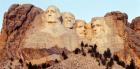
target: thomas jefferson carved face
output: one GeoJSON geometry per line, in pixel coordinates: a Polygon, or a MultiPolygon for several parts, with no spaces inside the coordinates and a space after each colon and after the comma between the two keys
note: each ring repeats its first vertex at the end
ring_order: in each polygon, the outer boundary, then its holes
{"type": "Polygon", "coordinates": [[[91,27],[91,23],[87,23],[85,26],[85,35],[86,39],[91,40],[93,36],[93,32],[91,27]]]}
{"type": "Polygon", "coordinates": [[[63,14],[62,12],[63,25],[67,28],[72,28],[74,23],[75,23],[75,16],[73,14],[68,12],[64,12],[63,14]]]}
{"type": "Polygon", "coordinates": [[[60,17],[60,13],[59,9],[55,6],[49,6],[45,12],[45,16],[47,23],[57,23],[57,21],[58,21],[60,17]]]}
{"type": "Polygon", "coordinates": [[[91,29],[91,23],[87,23],[86,25],[85,23],[85,28],[87,29],[91,29]]]}

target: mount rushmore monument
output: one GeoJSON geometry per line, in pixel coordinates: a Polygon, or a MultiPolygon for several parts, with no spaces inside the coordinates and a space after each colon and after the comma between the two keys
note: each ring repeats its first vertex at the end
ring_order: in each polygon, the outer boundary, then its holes
{"type": "MultiPolygon", "coordinates": [[[[105,69],[105,67],[103,66],[98,65],[98,63],[87,54],[87,50],[91,47],[93,50],[92,46],[97,46],[97,50],[99,55],[103,55],[108,48],[112,55],[117,55],[121,61],[125,63],[124,67],[120,67],[117,63],[114,63],[113,68],[114,69],[120,69],[127,68],[127,64],[131,64],[130,60],[131,62],[132,58],[134,62],[136,67],[139,68],[140,66],[140,33],[139,35],[140,29],[139,30],[140,21],[140,17],[137,17],[130,22],[128,22],[128,15],[125,13],[118,11],[114,11],[106,13],[104,16],[100,17],[93,17],[90,22],[87,22],[81,19],[76,19],[74,15],[70,12],[62,12],[55,6],[50,6],[45,10],[43,10],[30,4],[22,4],[24,5],[17,4],[13,4],[4,15],[2,29],[1,28],[0,41],[0,68],[4,68],[9,69],[7,68],[18,69],[30,69],[28,65],[39,65],[43,63],[47,63],[51,66],[50,69],[57,69],[57,66],[64,66],[64,68],[59,68],[62,69],[76,69],[74,65],[72,68],[67,67],[70,63],[75,64],[71,61],[77,61],[77,63],[81,64],[81,65],[78,69],[82,69],[82,66],[83,66],[83,69],[92,69],[95,67],[98,67],[95,69],[105,69]],[[73,54],[74,51],[78,52],[82,51],[82,52],[84,56],[78,55],[73,54]],[[86,61],[88,66],[84,68],[86,64],[82,65],[86,61]],[[94,62],[93,64],[94,66],[91,65],[90,60],[94,62]],[[59,62],[59,63],[55,65],[54,61],[55,62],[59,62]],[[18,62],[22,62],[22,64],[20,63],[18,62]]],[[[107,61],[110,59],[106,59],[107,61]]],[[[46,66],[48,65],[43,65],[46,66]]]]}

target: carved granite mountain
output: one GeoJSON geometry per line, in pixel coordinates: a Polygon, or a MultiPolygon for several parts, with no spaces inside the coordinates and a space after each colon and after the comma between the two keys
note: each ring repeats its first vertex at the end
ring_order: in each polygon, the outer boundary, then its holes
{"type": "MultiPolygon", "coordinates": [[[[140,55],[139,48],[140,44],[139,25],[140,21],[139,17],[135,18],[130,25],[127,20],[128,18],[127,14],[117,11],[110,12],[106,14],[102,17],[96,17],[92,18],[91,22],[87,24],[84,20],[76,20],[73,14],[68,12],[62,13],[60,11],[56,6],[49,6],[45,11],[30,4],[25,4],[21,5],[17,4],[13,4],[4,15],[3,24],[3,25],[0,36],[0,68],[5,68],[7,69],[9,67],[15,69],[25,69],[29,68],[28,64],[39,65],[36,67],[41,67],[41,64],[46,63],[48,66],[51,65],[50,69],[57,69],[56,67],[60,68],[75,69],[77,69],[73,66],[78,63],[81,66],[75,66],[81,69],[81,67],[85,69],[92,69],[94,68],[91,64],[94,64],[96,68],[100,69],[101,68],[105,69],[107,65],[97,65],[98,61],[101,61],[97,55],[103,55],[108,47],[112,54],[111,58],[115,55],[119,56],[120,57],[118,58],[126,64],[124,67],[125,69],[130,63],[131,59],[133,59],[136,65],[136,67],[140,67],[140,55]],[[91,48],[95,45],[97,45],[97,50],[94,56],[89,56],[89,54],[88,50],[94,48],[91,48]],[[73,54],[73,51],[80,51],[81,55],[73,54]],[[67,68],[67,65],[64,64],[72,64],[73,67],[67,68]],[[84,65],[85,60],[89,65],[89,66],[84,65]],[[90,64],[90,63],[90,60],[94,62],[90,64]],[[54,62],[56,62],[61,62],[58,64],[54,62]]],[[[116,62],[113,66],[114,69],[120,68],[124,68],[119,66],[116,62]]],[[[108,60],[112,58],[107,59],[108,60]]]]}

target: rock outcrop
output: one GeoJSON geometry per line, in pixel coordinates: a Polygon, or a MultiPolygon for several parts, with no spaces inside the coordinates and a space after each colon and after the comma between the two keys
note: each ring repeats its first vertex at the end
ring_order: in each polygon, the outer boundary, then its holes
{"type": "Polygon", "coordinates": [[[140,17],[135,17],[137,18],[133,19],[131,24],[130,25],[131,28],[136,32],[140,34],[140,25],[139,27],[140,23],[140,17]]]}
{"type": "Polygon", "coordinates": [[[123,37],[124,41],[124,49],[117,52],[116,54],[118,54],[118,56],[122,59],[120,60],[124,60],[127,64],[129,64],[131,59],[135,59],[133,60],[135,61],[137,66],[139,66],[140,61],[139,56],[138,52],[139,54],[139,45],[140,45],[139,43],[140,39],[139,39],[140,37],[137,32],[139,31],[135,29],[138,28],[138,25],[135,24],[138,24],[138,20],[137,19],[132,21],[131,25],[130,23],[130,28],[127,21],[128,16],[124,13],[116,12],[109,12],[111,13],[107,13],[105,16],[105,17],[108,16],[113,16],[114,20],[116,20],[116,26],[118,30],[118,34],[122,37],[123,37]]]}
{"type": "Polygon", "coordinates": [[[117,30],[117,34],[119,34],[119,36],[124,36],[125,32],[124,28],[125,30],[125,24],[127,27],[128,22],[127,21],[128,17],[126,13],[122,13],[118,11],[113,11],[115,12],[110,12],[105,15],[104,17],[109,17],[113,18],[114,21],[115,19],[115,23],[114,23],[117,28],[116,28],[117,30]]]}
{"type": "MultiPolygon", "coordinates": [[[[7,52],[2,52],[5,53],[9,58],[11,57],[15,57],[16,54],[19,48],[20,42],[24,37],[25,31],[28,30],[29,26],[30,26],[32,21],[33,21],[36,16],[42,12],[42,9],[36,7],[30,4],[25,4],[21,5],[17,4],[13,4],[4,15],[3,26],[2,28],[0,40],[1,42],[0,44],[2,49],[3,49],[7,52]]],[[[0,59],[3,60],[5,59],[0,59]]]]}
{"type": "MultiPolygon", "coordinates": [[[[21,5],[17,4],[12,5],[10,8],[9,8],[7,12],[5,12],[4,16],[3,25],[1,33],[1,36],[3,36],[3,41],[7,41],[7,43],[13,42],[18,42],[15,44],[20,45],[18,44],[19,42],[22,38],[22,36],[24,33],[28,28],[29,25],[30,27],[30,23],[34,20],[35,16],[41,13],[42,11],[41,9],[33,6],[34,5],[29,4],[25,4],[21,5]]],[[[10,46],[12,47],[11,44],[10,46]]],[[[7,45],[9,44],[5,44],[7,45]]]]}
{"type": "Polygon", "coordinates": [[[4,24],[7,24],[3,26],[7,26],[2,28],[5,29],[8,37],[7,36],[6,44],[6,48],[9,52],[10,50],[10,53],[8,55],[12,57],[12,56],[16,56],[15,55],[19,57],[18,53],[17,55],[18,51],[19,47],[20,49],[19,45],[20,47],[20,43],[24,37],[25,33],[29,28],[30,25],[31,27],[31,23],[35,18],[36,16],[42,12],[43,11],[39,8],[32,6],[34,5],[29,4],[25,4],[21,5],[15,5],[11,6],[11,7],[5,15],[6,18],[4,18],[4,22],[5,20],[4,24]]]}

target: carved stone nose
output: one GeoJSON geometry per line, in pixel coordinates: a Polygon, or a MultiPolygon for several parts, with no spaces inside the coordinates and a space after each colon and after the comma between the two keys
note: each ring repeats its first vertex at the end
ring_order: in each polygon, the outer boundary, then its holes
{"type": "Polygon", "coordinates": [[[67,20],[70,22],[71,22],[71,20],[67,20]]]}

